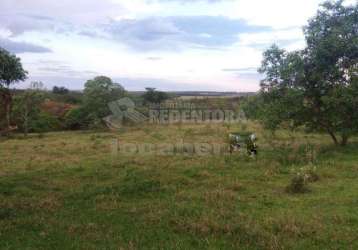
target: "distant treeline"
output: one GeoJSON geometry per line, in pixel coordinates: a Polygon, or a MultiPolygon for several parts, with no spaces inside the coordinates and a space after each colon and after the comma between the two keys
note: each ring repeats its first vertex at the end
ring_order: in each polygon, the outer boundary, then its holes
{"type": "MultiPolygon", "coordinates": [[[[215,92],[217,96],[212,95],[210,99],[199,99],[179,100],[180,94],[177,92],[170,92],[170,93],[159,91],[154,88],[146,88],[146,91],[133,93],[125,90],[120,84],[113,82],[109,77],[99,76],[86,82],[85,87],[83,91],[73,91],[61,86],[56,86],[51,90],[45,90],[43,82],[32,82],[27,89],[15,89],[11,90],[12,101],[10,117],[11,117],[10,125],[14,130],[25,134],[33,132],[39,133],[52,131],[69,130],[105,129],[106,125],[103,118],[111,114],[108,104],[124,97],[130,97],[135,104],[137,109],[145,115],[153,104],[159,104],[165,102],[186,102],[191,104],[209,109],[220,108],[234,110],[238,108],[244,97],[220,98],[220,92],[215,92]]],[[[180,93],[186,94],[189,92],[181,92],[180,93]]],[[[6,128],[5,123],[2,128],[6,128]]]]}

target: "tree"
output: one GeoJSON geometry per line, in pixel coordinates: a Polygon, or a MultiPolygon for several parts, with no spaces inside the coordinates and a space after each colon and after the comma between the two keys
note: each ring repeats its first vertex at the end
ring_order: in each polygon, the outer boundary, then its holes
{"type": "Polygon", "coordinates": [[[21,129],[22,129],[26,137],[31,127],[30,124],[33,120],[35,120],[40,113],[40,105],[43,101],[43,96],[41,92],[43,88],[43,82],[31,82],[30,87],[21,94],[15,97],[15,107],[14,114],[15,114],[21,129]]]}
{"type": "Polygon", "coordinates": [[[63,87],[54,86],[52,92],[52,93],[62,95],[68,94],[69,92],[69,90],[67,88],[63,87]]]}
{"type": "Polygon", "coordinates": [[[7,128],[10,128],[11,122],[11,116],[10,118],[12,99],[12,95],[10,89],[9,90],[10,85],[20,81],[25,81],[27,73],[23,68],[20,59],[14,55],[10,54],[9,52],[4,49],[0,48],[0,91],[1,103],[4,108],[4,115],[5,119],[1,118],[1,120],[5,120],[7,128]]]}
{"type": "Polygon", "coordinates": [[[110,114],[110,109],[109,111],[108,103],[115,101],[119,99],[124,96],[125,92],[124,88],[119,84],[113,82],[110,78],[103,76],[98,76],[91,80],[89,80],[85,83],[84,96],[84,107],[87,112],[93,121],[101,121],[102,119],[110,114]]]}
{"type": "Polygon", "coordinates": [[[358,98],[358,5],[350,6],[344,6],[342,1],[335,2],[325,2],[314,18],[310,20],[304,30],[307,46],[304,50],[289,52],[283,50],[274,45],[263,54],[264,58],[259,72],[265,74],[265,78],[261,81],[261,97],[264,101],[261,120],[269,127],[273,129],[283,122],[287,122],[294,128],[302,125],[313,130],[325,131],[330,135],[335,144],[346,145],[350,136],[358,132],[358,98]]]}
{"type": "Polygon", "coordinates": [[[159,91],[155,91],[157,90],[154,88],[150,88],[148,87],[142,97],[143,97],[145,103],[160,103],[168,99],[169,97],[167,93],[159,91]]]}

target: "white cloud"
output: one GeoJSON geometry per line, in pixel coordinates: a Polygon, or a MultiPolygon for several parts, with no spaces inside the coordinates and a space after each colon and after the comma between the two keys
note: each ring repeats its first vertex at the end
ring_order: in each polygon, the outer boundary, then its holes
{"type": "Polygon", "coordinates": [[[239,34],[239,45],[252,47],[265,48],[269,45],[275,43],[283,47],[293,49],[297,49],[302,48],[302,45],[304,45],[304,40],[302,28],[296,27],[298,28],[280,29],[271,31],[255,33],[252,34],[248,33],[239,34]],[[291,46],[296,45],[297,47],[291,46]]]}
{"type": "MultiPolygon", "coordinates": [[[[67,71],[78,85],[78,78],[93,77],[93,71],[119,79],[145,79],[138,82],[148,82],[148,79],[164,79],[160,84],[180,82],[184,84],[182,89],[193,89],[197,86],[202,90],[206,87],[211,90],[257,90],[259,85],[259,75],[253,72],[260,65],[263,49],[273,43],[277,43],[290,51],[304,46],[304,39],[301,26],[306,24],[308,18],[314,15],[321,0],[230,0],[216,1],[204,0],[200,1],[142,0],[14,0],[0,0],[0,37],[33,44],[51,49],[53,53],[33,54],[20,54],[26,69],[30,72],[29,76],[63,78],[67,71]],[[114,34],[103,28],[114,23],[122,25],[114,34]],[[60,66],[47,67],[47,73],[43,64],[47,60],[61,62],[60,66]],[[252,25],[269,26],[266,30],[262,27],[256,30],[252,25]],[[202,21],[208,16],[213,17],[211,23],[202,21]],[[240,69],[236,71],[225,71],[221,69],[240,69]],[[168,31],[166,35],[159,35],[164,31],[168,31]],[[181,34],[173,36],[168,33],[176,33],[181,34]],[[150,46],[156,50],[147,50],[150,46]]],[[[127,88],[131,88],[132,81],[122,82],[127,88]]],[[[169,85],[161,88],[168,90],[173,87],[169,85]]]]}
{"type": "Polygon", "coordinates": [[[314,15],[318,7],[322,0],[269,0],[265,1],[259,0],[238,0],[233,5],[233,9],[227,14],[233,17],[242,18],[252,25],[267,25],[276,28],[286,28],[294,26],[301,26],[305,24],[310,17],[314,15]]]}

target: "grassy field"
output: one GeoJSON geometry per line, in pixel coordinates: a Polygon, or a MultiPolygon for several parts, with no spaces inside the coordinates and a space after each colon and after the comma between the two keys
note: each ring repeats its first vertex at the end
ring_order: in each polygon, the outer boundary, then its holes
{"type": "Polygon", "coordinates": [[[150,126],[143,128],[127,128],[117,133],[99,132],[63,132],[40,135],[32,135],[25,140],[20,134],[11,139],[0,142],[0,249],[358,249],[358,144],[355,140],[345,148],[334,148],[326,135],[280,132],[273,136],[256,125],[249,126],[194,125],[150,126]],[[181,141],[186,142],[225,142],[227,133],[231,131],[242,131],[248,128],[258,133],[259,156],[255,159],[236,154],[231,156],[227,154],[204,156],[179,154],[174,156],[136,155],[112,155],[110,146],[114,138],[119,138],[119,142],[156,143],[181,141]],[[315,166],[319,181],[309,183],[307,192],[296,194],[287,192],[286,188],[299,170],[307,165],[315,166]]]}

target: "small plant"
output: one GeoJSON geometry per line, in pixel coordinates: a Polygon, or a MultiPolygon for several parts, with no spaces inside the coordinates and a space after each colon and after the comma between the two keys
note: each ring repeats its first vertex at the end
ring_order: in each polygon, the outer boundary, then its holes
{"type": "Polygon", "coordinates": [[[310,164],[301,168],[296,172],[294,177],[291,179],[291,183],[286,187],[286,191],[292,193],[304,193],[308,191],[309,191],[308,184],[308,183],[313,182],[319,181],[319,177],[316,171],[316,166],[310,164]]]}
{"type": "Polygon", "coordinates": [[[319,180],[319,177],[317,173],[317,167],[312,164],[308,164],[300,169],[300,174],[304,176],[305,180],[308,182],[315,182],[319,180]]]}
{"type": "Polygon", "coordinates": [[[317,167],[312,164],[310,164],[302,168],[302,170],[305,174],[305,178],[306,178],[308,182],[315,182],[319,180],[319,177],[317,173],[317,167]]]}
{"type": "Polygon", "coordinates": [[[307,186],[307,182],[302,174],[298,174],[291,179],[291,183],[286,187],[286,191],[290,193],[304,193],[308,191],[309,190],[307,186]]]}

